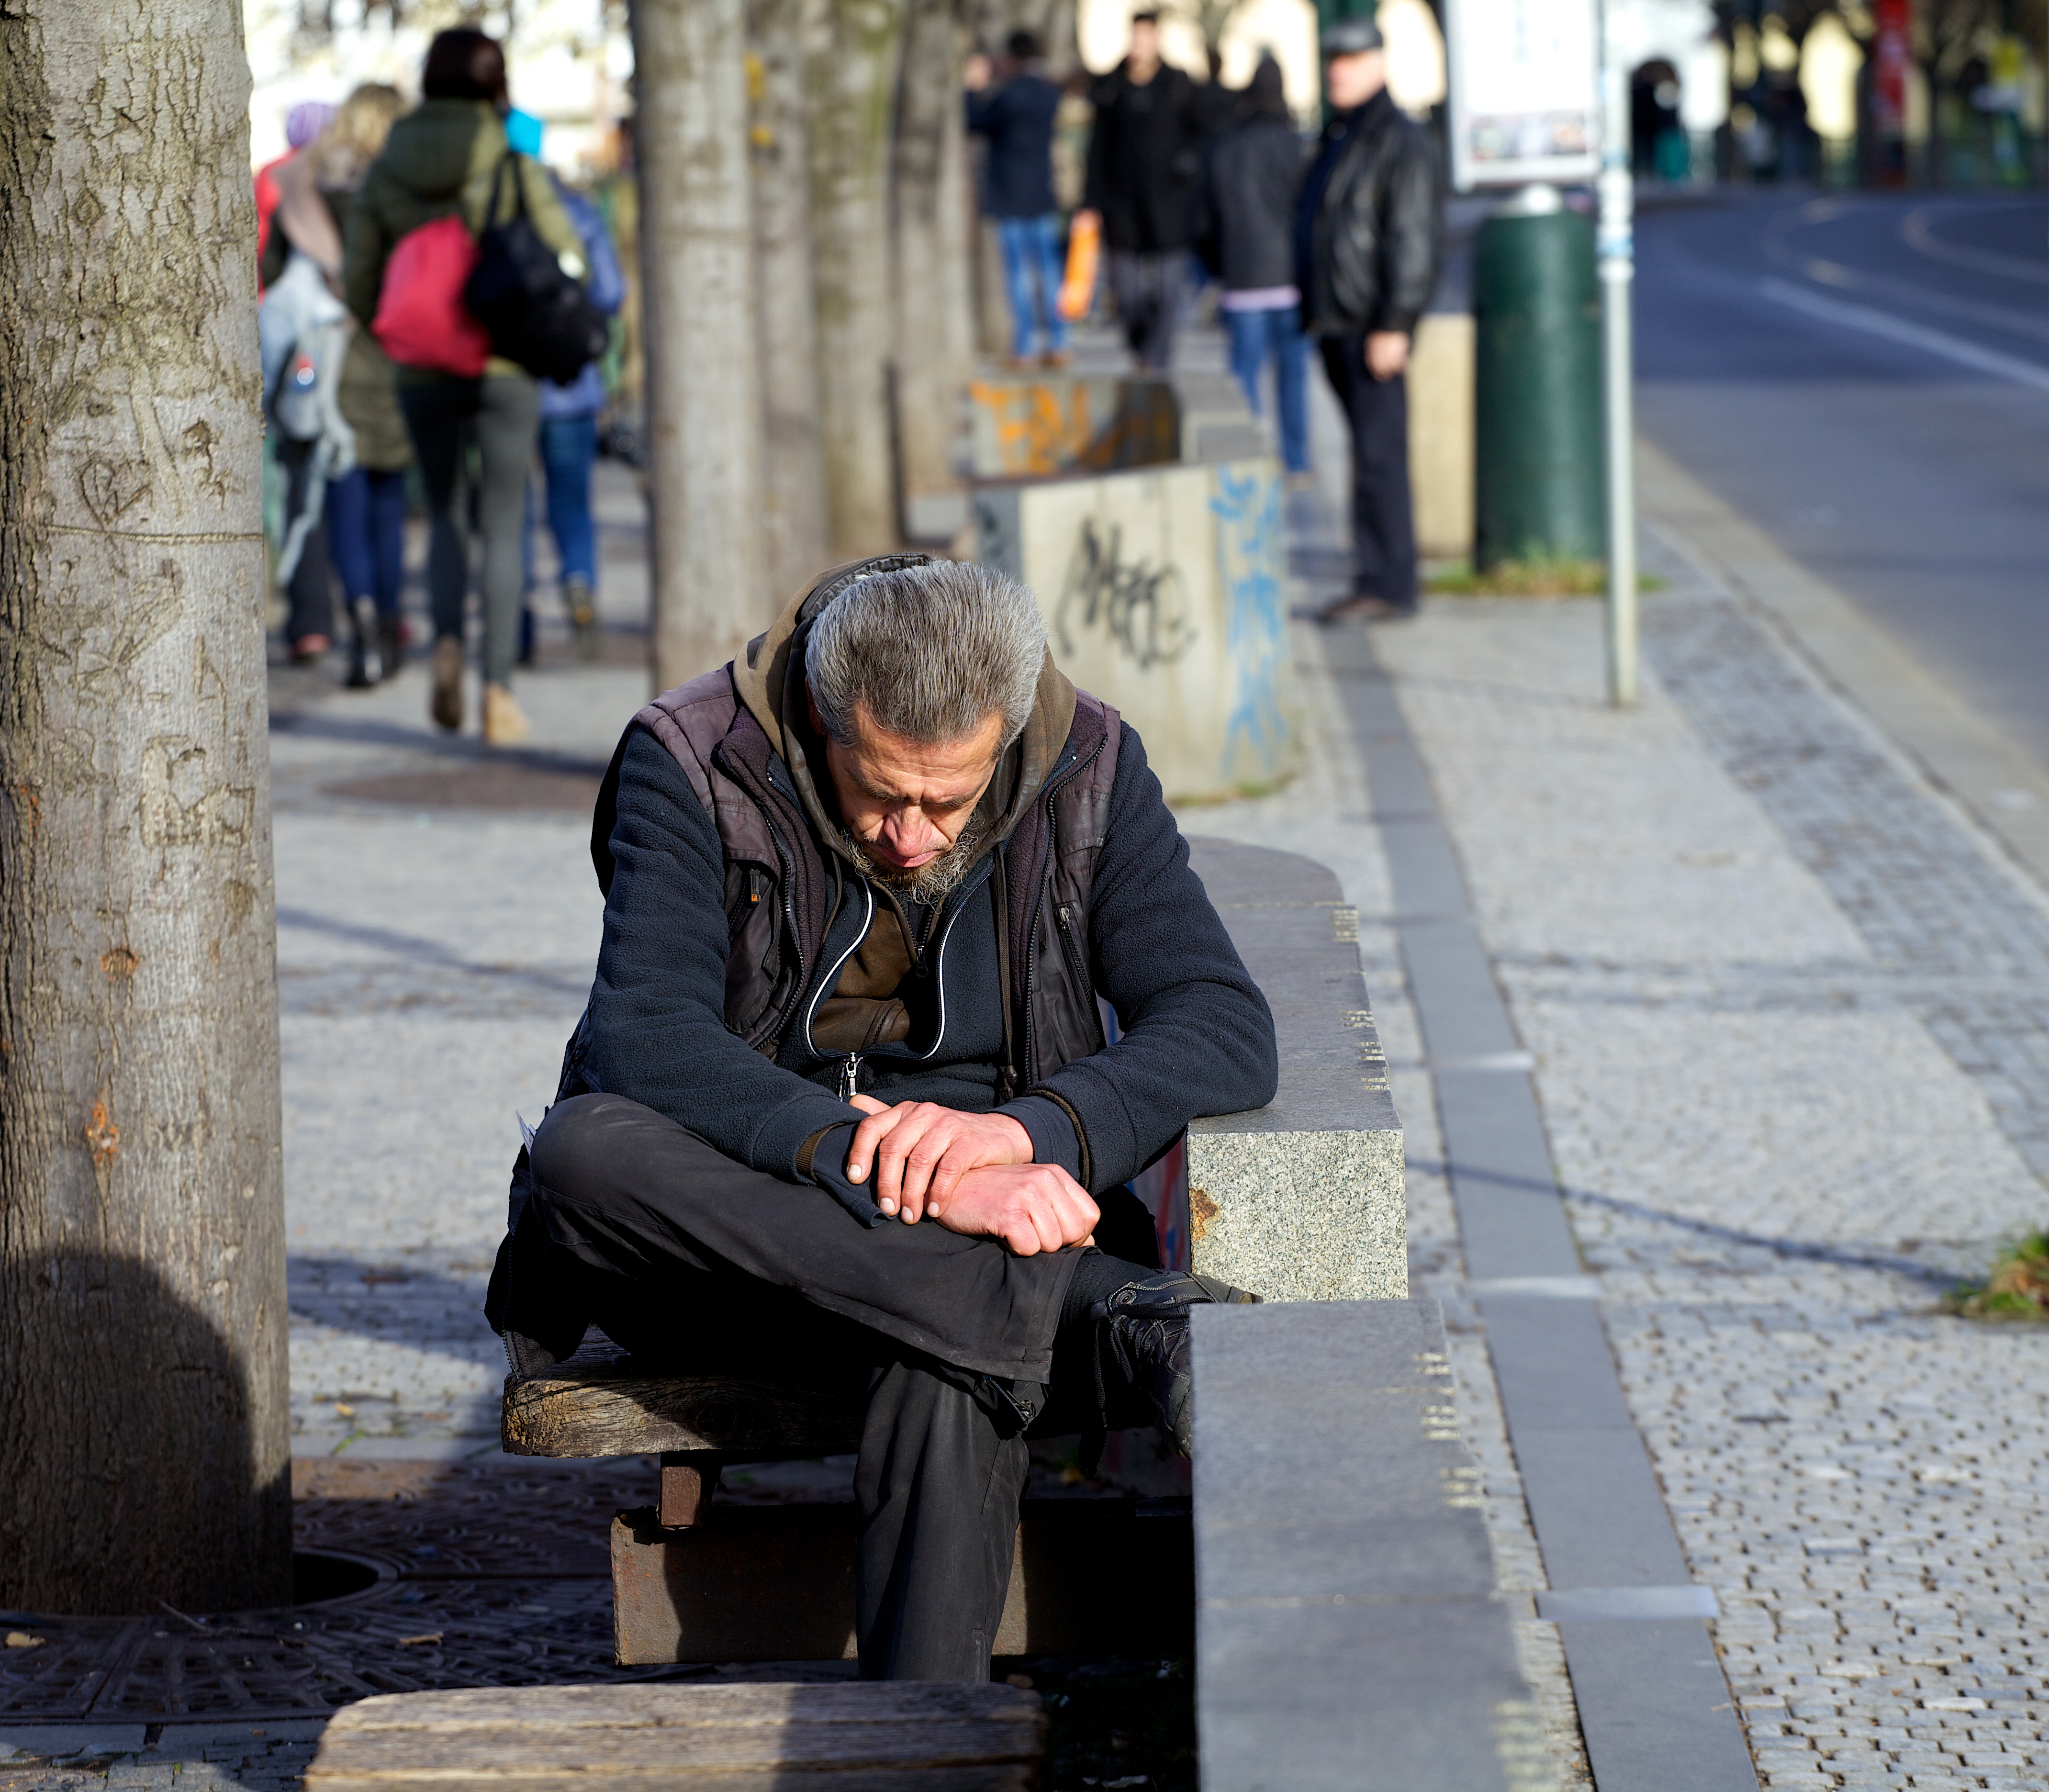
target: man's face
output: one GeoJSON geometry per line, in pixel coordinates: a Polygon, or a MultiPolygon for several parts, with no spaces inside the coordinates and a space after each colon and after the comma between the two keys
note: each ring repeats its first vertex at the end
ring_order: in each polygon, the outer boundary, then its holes
{"type": "Polygon", "coordinates": [[[1129,56],[1130,69],[1134,75],[1148,76],[1158,67],[1160,60],[1158,29],[1156,23],[1150,20],[1138,20],[1132,25],[1129,56]]]}
{"type": "Polygon", "coordinates": [[[1325,65],[1332,109],[1339,112],[1348,111],[1372,99],[1386,84],[1386,60],[1383,49],[1332,57],[1325,65]]]}
{"type": "MultiPolygon", "coordinates": [[[[890,733],[875,723],[865,706],[857,706],[848,745],[826,737],[826,760],[844,825],[881,865],[908,872],[926,865],[952,845],[966,827],[997,768],[1003,730],[1003,717],[993,712],[974,733],[939,744],[916,741],[890,733]]],[[[826,733],[816,705],[811,705],[813,727],[826,733]]]]}

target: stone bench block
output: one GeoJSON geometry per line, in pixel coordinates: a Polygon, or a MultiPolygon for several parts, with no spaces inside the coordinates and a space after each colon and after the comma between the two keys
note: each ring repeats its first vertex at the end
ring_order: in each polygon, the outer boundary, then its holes
{"type": "Polygon", "coordinates": [[[1198,1307],[1193,1314],[1198,1724],[1203,1792],[1348,1792],[1363,1783],[1414,1792],[1499,1792],[1550,1782],[1541,1722],[1521,1676],[1507,1608],[1497,1599],[1479,1470],[1460,1437],[1440,1312],[1434,1301],[1401,1300],[1198,1307]]]}
{"type": "Polygon", "coordinates": [[[1192,1266],[1277,1300],[1398,1299],[1407,1295],[1404,1145],[1357,955],[1357,919],[1329,869],[1298,855],[1199,838],[1191,841],[1192,862],[1274,1013],[1280,1053],[1280,1090],[1273,1104],[1245,1114],[1197,1119],[1188,1129],[1188,1172],[1192,1266]]]}
{"type": "Polygon", "coordinates": [[[979,479],[1040,478],[1176,462],[1183,457],[1182,410],[1172,380],[1164,375],[1081,375],[1049,372],[1009,375],[986,372],[970,383],[966,391],[974,475],[979,479]]]}
{"type": "Polygon", "coordinates": [[[751,1684],[688,1686],[544,1686],[377,1696],[344,1707],[329,1722],[303,1782],[308,1792],[779,1792],[798,1783],[824,1792],[1023,1792],[1038,1785],[1048,1723],[1039,1694],[1005,1684],[751,1684]]]}

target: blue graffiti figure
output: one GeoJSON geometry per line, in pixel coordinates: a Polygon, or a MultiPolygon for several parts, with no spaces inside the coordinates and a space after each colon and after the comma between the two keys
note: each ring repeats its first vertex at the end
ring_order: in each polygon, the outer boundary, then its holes
{"type": "Polygon", "coordinates": [[[1289,728],[1277,690],[1281,655],[1285,648],[1281,482],[1277,474],[1254,471],[1238,476],[1227,466],[1217,468],[1219,494],[1209,501],[1218,521],[1219,574],[1229,603],[1227,649],[1238,675],[1238,699],[1228,720],[1224,746],[1224,763],[1231,765],[1241,737],[1259,756],[1264,769],[1270,774],[1283,759],[1289,728]]]}

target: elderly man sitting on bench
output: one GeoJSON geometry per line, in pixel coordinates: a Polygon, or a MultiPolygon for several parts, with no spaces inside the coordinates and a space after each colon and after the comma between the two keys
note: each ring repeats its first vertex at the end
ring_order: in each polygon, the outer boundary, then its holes
{"type": "Polygon", "coordinates": [[[1188,1308],[1256,1296],[1160,1265],[1151,1219],[1125,1184],[1174,1143],[1191,1118],[1263,1106],[1277,1087],[1273,1021],[1202,888],[1137,734],[1055,668],[1031,593],[987,568],[907,555],[871,559],[826,576],[730,664],[658,698],[628,726],[602,784],[592,847],[607,907],[593,991],[566,1051],[558,1096],[515,1170],[512,1220],[487,1308],[522,1378],[573,1354],[591,1324],[632,1353],[695,1370],[865,1390],[857,1472],[857,1635],[865,1677],[983,1680],[1006,1594],[1028,1457],[1024,1436],[1153,1425],[1185,1454],[1189,1440],[1188,1308]],[[1098,998],[1117,1017],[1108,1044],[1098,998]]]}

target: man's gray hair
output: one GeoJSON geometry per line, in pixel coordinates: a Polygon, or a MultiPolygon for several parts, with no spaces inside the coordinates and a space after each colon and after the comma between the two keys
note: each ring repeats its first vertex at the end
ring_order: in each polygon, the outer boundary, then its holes
{"type": "Polygon", "coordinates": [[[804,663],[810,691],[830,736],[843,745],[851,744],[856,706],[865,707],[872,721],[892,733],[927,744],[947,743],[974,733],[993,713],[1003,717],[1002,747],[1016,740],[1029,717],[1046,650],[1045,628],[1033,596],[1016,580],[975,562],[937,561],[862,577],[830,601],[811,626],[804,663]]]}

